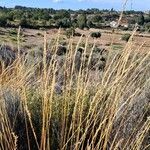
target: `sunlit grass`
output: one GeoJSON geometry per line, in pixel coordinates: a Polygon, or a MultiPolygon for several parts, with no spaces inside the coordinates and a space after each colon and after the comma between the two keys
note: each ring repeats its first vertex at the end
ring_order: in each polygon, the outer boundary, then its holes
{"type": "MultiPolygon", "coordinates": [[[[26,59],[25,61],[18,52],[18,57],[12,65],[7,68],[1,68],[2,72],[0,76],[0,149],[4,150],[25,149],[37,149],[44,150],[57,149],[66,150],[71,149],[82,150],[89,149],[87,150],[123,149],[125,150],[129,149],[133,150],[148,149],[149,147],[147,139],[150,126],[150,121],[147,114],[149,113],[149,99],[146,93],[150,85],[150,51],[145,52],[141,52],[140,49],[133,49],[133,44],[130,39],[123,50],[114,54],[113,50],[108,53],[106,65],[103,71],[95,70],[91,70],[90,64],[95,45],[89,51],[88,46],[88,38],[86,38],[84,50],[81,59],[80,69],[77,69],[76,64],[76,57],[82,36],[75,48],[73,45],[73,38],[71,38],[67,47],[67,51],[61,68],[58,64],[56,54],[60,36],[58,32],[58,37],[53,45],[47,43],[46,33],[44,37],[43,56],[41,62],[26,67],[26,59]],[[56,92],[57,74],[61,72],[63,83],[62,92],[58,94],[56,92]],[[47,64],[47,54],[53,52],[52,58],[50,60],[47,64]]],[[[18,40],[18,49],[20,49],[19,44],[18,40]]]]}

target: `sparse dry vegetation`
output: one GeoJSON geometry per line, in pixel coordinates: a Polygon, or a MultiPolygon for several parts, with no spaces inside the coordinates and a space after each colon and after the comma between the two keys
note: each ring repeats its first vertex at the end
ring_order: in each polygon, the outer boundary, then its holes
{"type": "Polygon", "coordinates": [[[105,10],[92,9],[75,11],[71,10],[37,9],[18,6],[14,8],[6,8],[0,7],[0,26],[11,28],[0,28],[1,35],[0,38],[2,44],[0,48],[0,150],[150,150],[150,66],[149,23],[149,14],[136,11],[125,11],[124,14],[128,20],[129,26],[122,24],[125,20],[122,11],[119,19],[119,12],[112,9],[111,11],[105,10]],[[113,20],[118,20],[117,27],[112,27],[117,24],[113,20]],[[24,29],[20,27],[16,30],[17,25],[21,25],[24,29]],[[35,28],[40,30],[30,29],[26,28],[35,28]],[[54,28],[49,31],[48,28],[54,28]],[[138,26],[134,27],[137,22],[138,26]],[[60,27],[64,29],[57,29],[60,27]]]}
{"type": "Polygon", "coordinates": [[[82,36],[76,46],[73,43],[73,39],[71,38],[66,48],[59,45],[60,36],[59,32],[56,39],[52,41],[54,44],[47,43],[46,32],[44,39],[44,44],[43,48],[24,52],[18,55],[17,51],[11,51],[7,46],[2,46],[0,53],[1,59],[0,68],[1,69],[0,80],[0,149],[5,150],[7,149],[12,150],[16,149],[23,150],[39,150],[54,150],[58,149],[63,150],[84,150],[88,149],[93,150],[103,150],[107,149],[114,150],[114,149],[147,150],[150,148],[149,138],[150,126],[150,120],[149,116],[150,110],[149,106],[150,102],[150,50],[141,52],[142,45],[138,48],[134,49],[134,44],[130,39],[122,51],[108,51],[96,48],[95,44],[89,47],[89,37],[86,37],[84,47],[79,48],[82,36]]]}

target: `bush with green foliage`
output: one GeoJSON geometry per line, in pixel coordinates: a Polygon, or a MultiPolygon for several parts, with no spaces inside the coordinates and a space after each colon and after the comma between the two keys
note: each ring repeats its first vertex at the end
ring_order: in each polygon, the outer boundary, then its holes
{"type": "Polygon", "coordinates": [[[102,22],[103,19],[101,15],[94,15],[92,18],[92,22],[96,23],[101,22],[102,22]]]}
{"type": "Polygon", "coordinates": [[[21,18],[19,22],[19,26],[26,28],[29,27],[28,22],[28,20],[24,17],[22,18],[21,18]]]}
{"type": "Polygon", "coordinates": [[[80,17],[77,18],[77,22],[78,26],[80,29],[84,29],[87,25],[87,19],[86,14],[82,14],[78,16],[80,17]]]}
{"type": "Polygon", "coordinates": [[[11,29],[9,32],[10,35],[17,35],[17,30],[15,29],[11,29]]]}
{"type": "Polygon", "coordinates": [[[53,19],[56,20],[57,20],[61,19],[66,18],[70,19],[70,13],[66,10],[59,10],[55,15],[54,13],[53,19]]]}
{"type": "Polygon", "coordinates": [[[137,19],[137,23],[142,26],[143,24],[144,26],[145,19],[142,13],[137,19]]]}
{"type": "MultiPolygon", "coordinates": [[[[78,32],[76,32],[75,31],[74,36],[78,36],[78,37],[82,36],[82,34],[78,32]]],[[[85,36],[84,34],[83,36],[85,36]]]]}
{"type": "Polygon", "coordinates": [[[35,35],[43,37],[43,34],[39,32],[35,35]]]}
{"type": "Polygon", "coordinates": [[[91,35],[92,38],[100,38],[101,37],[101,33],[99,32],[92,32],[91,35]]]}
{"type": "Polygon", "coordinates": [[[70,37],[75,35],[75,29],[73,28],[68,28],[67,30],[66,28],[66,33],[64,34],[68,37],[66,38],[70,38],[70,37]]]}
{"type": "Polygon", "coordinates": [[[124,41],[128,42],[131,36],[131,34],[127,33],[123,35],[121,39],[124,41]]]}
{"type": "Polygon", "coordinates": [[[69,28],[71,25],[70,19],[64,18],[59,20],[58,20],[55,25],[57,26],[55,27],[61,28],[59,27],[64,28],[69,28]]]}
{"type": "Polygon", "coordinates": [[[150,22],[149,22],[145,24],[145,30],[148,32],[150,32],[150,22]]]}
{"type": "Polygon", "coordinates": [[[87,23],[87,27],[90,28],[94,28],[95,27],[95,23],[94,25],[93,22],[90,20],[88,20],[87,23]]]}
{"type": "Polygon", "coordinates": [[[7,17],[5,15],[1,15],[0,18],[0,26],[4,27],[5,26],[7,25],[7,17]]]}

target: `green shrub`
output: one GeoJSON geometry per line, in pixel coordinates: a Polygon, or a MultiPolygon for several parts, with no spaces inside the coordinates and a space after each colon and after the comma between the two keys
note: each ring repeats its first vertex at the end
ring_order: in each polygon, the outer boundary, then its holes
{"type": "Polygon", "coordinates": [[[76,33],[73,35],[78,36],[80,36],[78,37],[82,36],[82,34],[78,32],[74,32],[76,33]]]}
{"type": "Polygon", "coordinates": [[[100,53],[102,50],[102,48],[100,48],[96,46],[95,46],[93,50],[94,53],[100,53]]]}
{"type": "Polygon", "coordinates": [[[143,26],[141,27],[140,28],[140,32],[145,32],[145,28],[143,26]]]}
{"type": "Polygon", "coordinates": [[[39,28],[39,30],[45,31],[45,29],[46,28],[43,27],[39,28]]]}
{"type": "Polygon", "coordinates": [[[17,41],[17,38],[13,37],[10,39],[15,42],[17,41]]]}
{"type": "Polygon", "coordinates": [[[148,32],[150,32],[150,22],[148,23],[146,23],[145,26],[145,30],[148,32]]]}
{"type": "Polygon", "coordinates": [[[124,41],[128,42],[131,36],[131,34],[127,33],[123,35],[121,39],[124,41]]]}
{"type": "Polygon", "coordinates": [[[75,35],[75,29],[73,28],[69,28],[68,30],[67,28],[65,35],[66,33],[67,38],[71,38],[70,37],[75,35]]]}
{"type": "Polygon", "coordinates": [[[17,30],[15,29],[13,29],[9,31],[9,34],[13,35],[17,35],[17,30]]]}
{"type": "Polygon", "coordinates": [[[39,32],[35,35],[39,36],[43,36],[43,34],[39,32]]]}
{"type": "Polygon", "coordinates": [[[7,24],[7,16],[5,14],[1,14],[0,17],[0,25],[1,27],[5,27],[7,24]]]}
{"type": "Polygon", "coordinates": [[[78,26],[80,29],[84,29],[85,26],[86,28],[87,24],[87,18],[86,14],[82,14],[78,16],[77,21],[78,26]]]}
{"type": "Polygon", "coordinates": [[[96,38],[100,38],[101,37],[101,33],[99,32],[92,32],[91,35],[91,37],[96,38]]]}

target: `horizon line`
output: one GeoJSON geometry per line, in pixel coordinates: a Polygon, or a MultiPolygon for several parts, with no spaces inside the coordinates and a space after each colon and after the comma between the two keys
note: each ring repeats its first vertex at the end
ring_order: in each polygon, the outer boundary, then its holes
{"type": "Polygon", "coordinates": [[[9,9],[13,8],[12,9],[16,7],[17,6],[28,8],[32,8],[35,9],[33,8],[42,9],[47,9],[62,10],[71,10],[75,11],[82,10],[87,11],[85,10],[92,9],[105,10],[109,10],[113,9],[113,10],[118,12],[121,11],[138,11],[145,12],[149,11],[150,13],[150,9],[148,10],[144,9],[146,10],[132,9],[127,9],[125,10],[112,8],[108,9],[109,8],[102,8],[102,9],[94,7],[88,8],[80,8],[76,9],[70,8],[61,8],[57,9],[59,8],[49,7],[37,7],[35,6],[36,7],[32,6],[16,5],[12,6],[14,7],[4,6],[0,5],[0,7],[7,8],[11,8],[9,9]]]}

